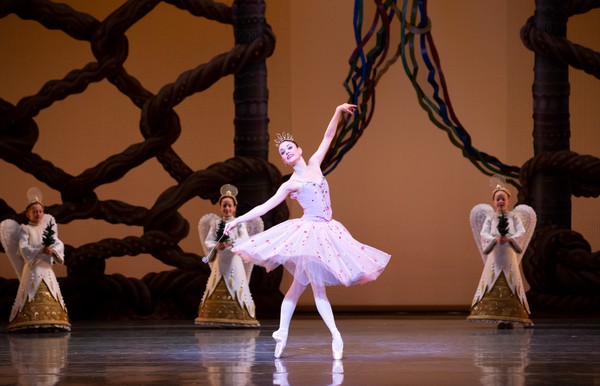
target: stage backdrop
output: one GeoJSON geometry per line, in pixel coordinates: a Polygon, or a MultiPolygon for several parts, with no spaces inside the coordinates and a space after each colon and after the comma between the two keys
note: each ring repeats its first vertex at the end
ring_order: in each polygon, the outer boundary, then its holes
{"type": "MultiPolygon", "coordinates": [[[[393,258],[383,275],[374,283],[350,288],[332,288],[328,293],[334,307],[350,309],[465,309],[470,304],[482,267],[469,227],[468,216],[473,205],[490,200],[489,178],[479,172],[426,117],[399,61],[385,76],[377,89],[375,114],[367,131],[329,178],[334,214],[358,240],[389,252],[393,258]]],[[[519,166],[533,155],[531,90],[534,54],[523,47],[518,32],[533,11],[533,1],[512,0],[504,1],[463,0],[428,2],[436,44],[455,111],[478,149],[494,155],[506,163],[519,166]]],[[[267,1],[267,19],[277,38],[275,52],[267,61],[268,72],[270,136],[280,131],[292,132],[308,155],[314,150],[336,105],[348,100],[342,84],[348,72],[348,58],[355,46],[352,27],[353,5],[352,0],[267,1]]],[[[139,110],[105,81],[90,86],[86,92],[52,105],[35,119],[42,131],[34,151],[74,175],[142,139],[138,127],[139,110]]],[[[127,33],[131,50],[125,67],[156,94],[160,87],[175,80],[177,75],[229,49],[234,43],[230,27],[195,18],[163,2],[127,33]]],[[[0,95],[14,105],[21,97],[33,94],[49,79],[61,78],[69,71],[94,60],[87,45],[11,15],[0,21],[0,95]]],[[[184,131],[173,147],[195,171],[233,156],[233,77],[225,78],[206,91],[189,98],[176,108],[184,131]]],[[[597,80],[571,69],[571,105],[572,151],[600,156],[599,112],[600,86],[597,80]]],[[[148,161],[116,182],[97,190],[101,199],[114,199],[150,207],[160,193],[175,183],[155,160],[148,161]]],[[[47,204],[60,202],[59,194],[4,161],[0,163],[0,197],[18,211],[26,207],[25,191],[33,185],[42,188],[47,204]]],[[[89,220],[60,225],[60,235],[63,242],[76,246],[104,238],[142,234],[141,230],[89,220]]],[[[600,245],[600,206],[591,200],[573,199],[573,229],[583,234],[596,251],[600,245]]],[[[120,273],[132,277],[172,269],[149,256],[109,258],[106,273],[120,273]]],[[[596,11],[569,21],[569,39],[600,51],[600,25],[596,11]]],[[[195,227],[201,215],[217,208],[197,198],[180,209],[190,223],[191,234],[180,244],[184,250],[202,253],[195,227]]],[[[101,20],[121,4],[122,0],[87,1],[61,0],[78,10],[84,11],[101,20]]],[[[0,277],[15,277],[5,255],[0,255],[0,277]]],[[[301,307],[312,307],[312,294],[308,291],[301,300],[301,307]]],[[[273,147],[269,159],[287,174],[273,147]]],[[[301,215],[295,202],[290,202],[292,217],[301,215]]],[[[281,285],[284,292],[291,281],[287,273],[281,285]]],[[[64,267],[56,267],[58,277],[66,274],[64,267]]]]}

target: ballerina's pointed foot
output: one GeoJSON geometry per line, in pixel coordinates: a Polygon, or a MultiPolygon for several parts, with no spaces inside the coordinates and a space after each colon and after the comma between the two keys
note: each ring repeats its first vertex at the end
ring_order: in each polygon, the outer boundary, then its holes
{"type": "Polygon", "coordinates": [[[333,359],[336,360],[341,360],[343,357],[343,341],[341,337],[341,335],[337,335],[333,337],[332,344],[332,349],[333,359]]]}
{"type": "Polygon", "coordinates": [[[280,330],[276,330],[272,335],[272,336],[276,342],[275,352],[274,353],[274,357],[278,359],[279,358],[281,357],[285,348],[287,339],[287,332],[282,331],[280,330]]]}

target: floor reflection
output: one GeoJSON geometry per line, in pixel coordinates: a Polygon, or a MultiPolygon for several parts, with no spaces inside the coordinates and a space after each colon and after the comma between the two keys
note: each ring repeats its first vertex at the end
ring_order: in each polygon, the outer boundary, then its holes
{"type": "MultiPolygon", "coordinates": [[[[273,375],[273,385],[284,386],[292,386],[290,379],[292,380],[293,384],[302,385],[311,384],[309,380],[306,377],[305,369],[299,367],[298,372],[295,377],[293,373],[294,363],[287,367],[284,359],[274,359],[274,365],[275,369],[273,375]],[[287,370],[290,366],[291,371],[287,370]]],[[[334,360],[331,366],[331,383],[328,383],[329,386],[338,386],[343,384],[344,380],[344,369],[342,360],[334,360]]],[[[322,371],[317,367],[323,367],[323,364],[319,363],[320,364],[312,364],[313,368],[315,374],[322,373],[320,374],[327,373],[327,371],[322,371]]]]}
{"type": "Polygon", "coordinates": [[[252,368],[256,359],[256,340],[259,335],[259,329],[237,329],[227,330],[223,329],[217,330],[203,329],[196,333],[202,358],[202,364],[207,371],[207,384],[214,386],[245,385],[252,385],[252,368]],[[230,361],[223,361],[224,355],[227,351],[227,345],[231,345],[230,361]],[[219,331],[219,334],[215,334],[214,331],[219,331]]]}
{"type": "Polygon", "coordinates": [[[526,329],[502,330],[479,330],[473,334],[473,342],[474,364],[482,371],[481,384],[485,386],[507,385],[516,386],[525,386],[525,380],[526,368],[529,363],[529,354],[531,346],[531,342],[534,329],[526,329]]]}
{"type": "Polygon", "coordinates": [[[56,333],[33,333],[11,334],[7,335],[11,360],[12,364],[18,375],[18,385],[32,385],[51,386],[56,385],[61,378],[61,373],[67,364],[68,346],[70,332],[58,332],[56,333]]]}
{"type": "Polygon", "coordinates": [[[2,334],[0,329],[0,385],[53,385],[57,386],[134,385],[155,386],[176,385],[293,386],[316,385],[406,385],[414,386],[447,385],[600,385],[600,319],[580,320],[537,320],[535,329],[498,330],[468,323],[461,317],[429,318],[393,317],[381,318],[339,317],[338,325],[345,335],[344,361],[332,361],[329,334],[318,316],[296,320],[294,331],[283,358],[275,361],[273,354],[275,343],[271,335],[278,325],[277,320],[261,322],[261,329],[199,329],[190,321],[79,322],[71,333],[35,334],[2,334]]]}

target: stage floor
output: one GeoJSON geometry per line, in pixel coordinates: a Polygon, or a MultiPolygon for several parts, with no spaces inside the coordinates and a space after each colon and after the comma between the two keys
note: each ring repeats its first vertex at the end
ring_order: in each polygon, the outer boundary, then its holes
{"type": "Polygon", "coordinates": [[[301,315],[293,319],[287,346],[282,359],[273,359],[274,342],[270,335],[277,327],[277,320],[262,321],[259,329],[204,329],[196,327],[192,321],[154,322],[75,322],[71,333],[16,334],[3,333],[0,337],[0,385],[172,385],[187,384],[210,385],[511,385],[600,385],[600,319],[535,319],[535,329],[496,330],[494,325],[467,323],[462,315],[417,316],[406,314],[386,315],[338,315],[337,322],[345,342],[344,359],[339,361],[332,360],[330,336],[323,322],[315,315],[301,315]]]}

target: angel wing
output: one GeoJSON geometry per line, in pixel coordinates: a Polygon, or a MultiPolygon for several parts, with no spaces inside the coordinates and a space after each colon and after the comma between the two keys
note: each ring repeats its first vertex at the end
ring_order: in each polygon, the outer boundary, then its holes
{"type": "Polygon", "coordinates": [[[23,270],[24,264],[25,263],[19,252],[19,235],[21,230],[20,226],[16,221],[9,219],[0,222],[0,241],[19,279],[23,270]]]}
{"type": "Polygon", "coordinates": [[[264,223],[262,219],[263,218],[258,217],[257,218],[250,220],[246,222],[246,226],[248,233],[249,236],[251,236],[261,232],[264,231],[264,223]]]}
{"type": "Polygon", "coordinates": [[[536,225],[537,221],[537,216],[533,208],[527,205],[522,204],[515,207],[512,211],[513,215],[518,216],[523,224],[523,226],[525,229],[525,234],[523,235],[522,242],[523,247],[522,252],[518,254],[518,260],[520,261],[528,245],[535,230],[536,225]]]}
{"type": "Polygon", "coordinates": [[[483,247],[481,241],[480,233],[486,218],[494,214],[493,208],[488,204],[478,204],[471,209],[470,216],[470,220],[471,228],[475,242],[480,253],[482,259],[485,265],[486,260],[486,256],[483,252],[483,247]]]}
{"type": "Polygon", "coordinates": [[[199,236],[202,246],[205,255],[211,252],[207,248],[204,242],[206,239],[212,223],[220,218],[214,213],[208,213],[201,217],[198,224],[198,228],[199,236]]]}

